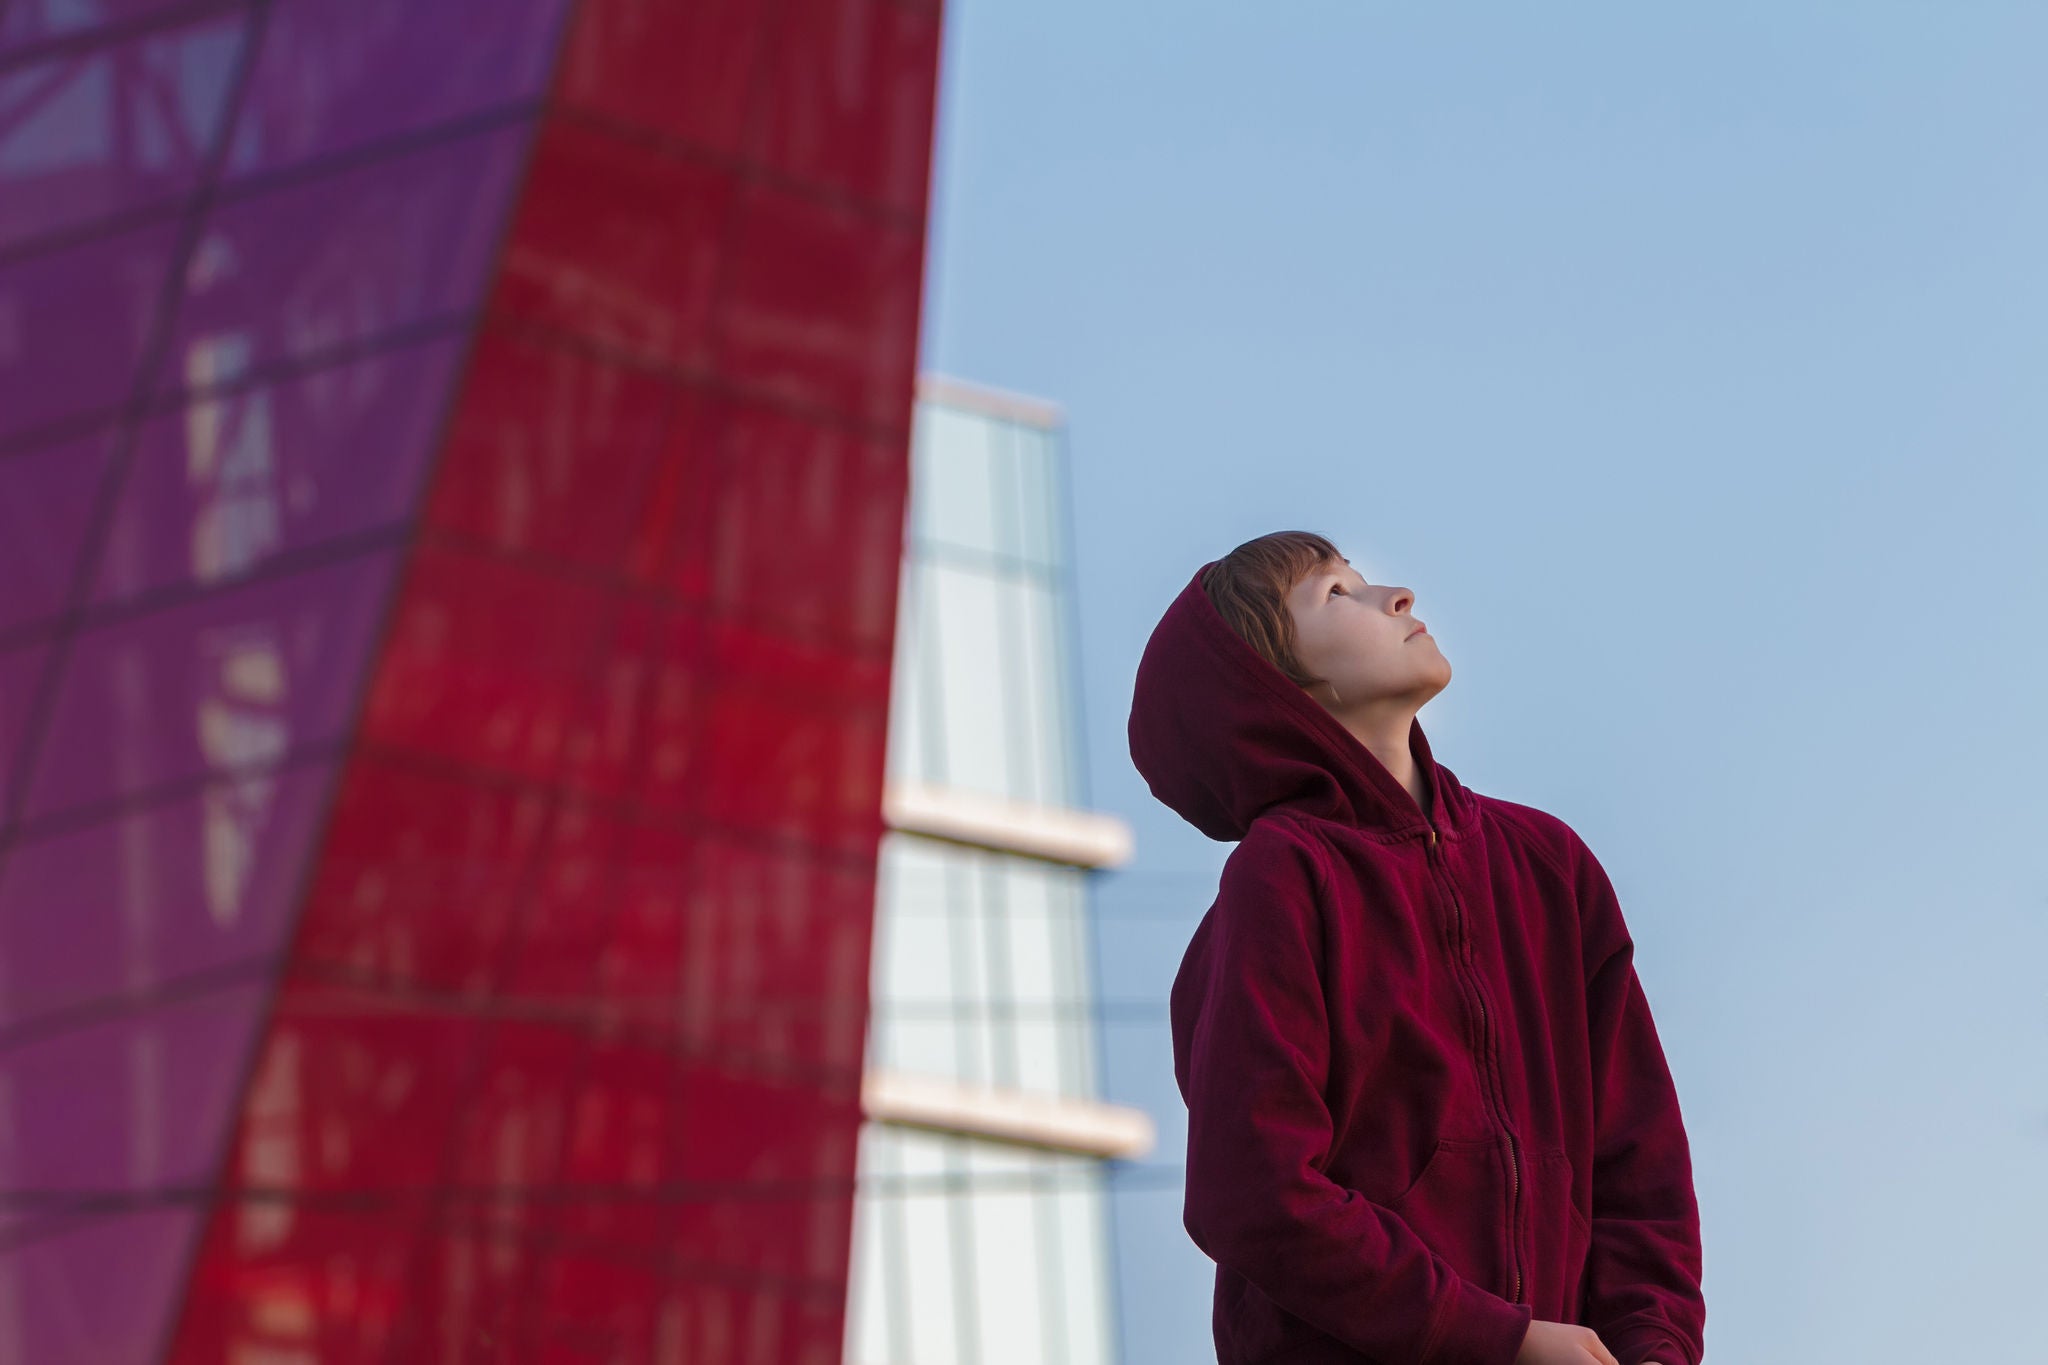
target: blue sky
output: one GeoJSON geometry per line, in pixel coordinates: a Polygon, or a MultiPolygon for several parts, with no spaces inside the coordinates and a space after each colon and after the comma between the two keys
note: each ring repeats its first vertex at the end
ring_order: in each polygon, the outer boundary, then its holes
{"type": "MultiPolygon", "coordinates": [[[[2048,382],[2048,177],[2042,176],[2048,7],[2016,3],[1533,7],[1364,3],[1138,5],[949,3],[923,347],[926,367],[1055,400],[1067,408],[1090,798],[1133,822],[1140,856],[1100,885],[1112,1088],[1162,1111],[1161,1172],[1178,1159],[1160,1002],[1224,854],[1153,801],[1129,765],[1123,734],[1136,658],[1161,609],[1200,563],[1271,529],[1331,535],[1370,578],[1411,586],[1456,675],[1421,715],[1440,759],[1473,788],[1554,811],[1586,836],[1619,888],[1691,1131],[1706,1240],[1709,1358],[1726,1362],[2038,1359],[2048,1203],[2048,724],[2048,382]]],[[[1178,1191],[1157,1179],[1120,1205],[1130,1365],[1207,1358],[1208,1267],[1178,1228],[1178,1191]]]]}

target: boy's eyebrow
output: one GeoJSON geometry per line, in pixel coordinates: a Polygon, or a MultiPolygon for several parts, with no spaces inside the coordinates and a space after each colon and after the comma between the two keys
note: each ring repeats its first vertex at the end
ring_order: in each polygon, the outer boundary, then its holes
{"type": "MultiPolygon", "coordinates": [[[[1334,570],[1326,570],[1320,576],[1321,579],[1326,580],[1332,578],[1340,578],[1344,575],[1334,570]]],[[[1348,567],[1353,567],[1347,557],[1341,561],[1348,567]]],[[[1361,581],[1365,581],[1362,574],[1359,575],[1361,581]]]]}

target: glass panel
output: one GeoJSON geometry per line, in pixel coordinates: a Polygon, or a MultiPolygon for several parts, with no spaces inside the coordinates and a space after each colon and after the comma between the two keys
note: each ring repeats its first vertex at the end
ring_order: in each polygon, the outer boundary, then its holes
{"type": "Polygon", "coordinates": [[[949,867],[960,855],[950,846],[912,834],[890,831],[884,835],[881,874],[886,902],[896,914],[949,916],[955,912],[949,867]]]}
{"type": "Polygon", "coordinates": [[[987,575],[936,563],[925,566],[926,581],[936,600],[936,632],[924,646],[938,651],[941,664],[939,703],[943,717],[944,781],[952,785],[1007,796],[1013,789],[1005,699],[1004,642],[996,582],[987,575]]]}
{"type": "Polygon", "coordinates": [[[150,1193],[193,1186],[210,1178],[224,1136],[235,1116],[245,1057],[270,991],[260,979],[173,1004],[160,1004],[19,1044],[0,1058],[0,1188],[106,1199],[114,1192],[150,1193]]]}
{"type": "Polygon", "coordinates": [[[286,771],[211,781],[197,791],[17,845],[0,878],[0,1026],[16,1026],[36,1017],[128,991],[136,991],[279,950],[303,896],[304,860],[319,823],[333,764],[316,763],[286,771]]]}
{"type": "Polygon", "coordinates": [[[1059,933],[1049,913],[1042,879],[1033,876],[1029,868],[1020,863],[1008,869],[1000,884],[1003,890],[1002,929],[1010,999],[1024,1005],[1048,1005],[1056,999],[1060,969],[1066,965],[1055,956],[1059,933]]]}
{"type": "Polygon", "coordinates": [[[960,1200],[929,1174],[920,1174],[945,1165],[940,1138],[906,1133],[900,1135],[904,1169],[908,1177],[901,1200],[904,1251],[896,1272],[901,1280],[910,1365],[953,1365],[971,1357],[962,1355],[958,1314],[963,1286],[958,1275],[960,1200]]]}
{"type": "Polygon", "coordinates": [[[923,781],[931,768],[925,738],[930,698],[924,679],[919,593],[920,576],[914,566],[907,566],[900,578],[887,745],[887,776],[894,780],[923,781]]]}
{"type": "Polygon", "coordinates": [[[990,917],[983,855],[961,851],[949,867],[945,885],[950,895],[944,911],[955,923],[957,990],[960,1001],[986,1003],[995,995],[996,980],[991,973],[990,917]]]}
{"type": "Polygon", "coordinates": [[[162,1357],[162,1340],[184,1284],[192,1241],[202,1218],[190,1207],[84,1219],[57,1235],[11,1251],[0,1267],[0,1360],[12,1362],[142,1362],[162,1357]]]}
{"type": "Polygon", "coordinates": [[[222,383],[272,363],[369,338],[473,306],[484,285],[528,131],[521,127],[460,138],[214,206],[193,254],[165,363],[157,375],[157,392],[222,383]]]}
{"type": "Polygon", "coordinates": [[[106,540],[96,594],[99,601],[189,581],[210,582],[248,573],[279,555],[402,521],[416,504],[420,478],[438,438],[459,343],[451,337],[397,348],[281,382],[196,402],[142,423],[106,540]]]}
{"type": "Polygon", "coordinates": [[[233,70],[248,29],[248,16],[234,12],[179,29],[151,32],[83,56],[71,51],[0,76],[0,110],[8,111],[4,136],[0,136],[0,247],[146,206],[169,206],[189,195],[199,179],[206,151],[214,145],[233,70]]]}
{"type": "Polygon", "coordinates": [[[898,1192],[921,1190],[928,1193],[945,1190],[947,1179],[961,1173],[965,1168],[964,1150],[971,1145],[967,1140],[952,1136],[911,1129],[888,1129],[887,1134],[895,1156],[894,1168],[905,1178],[898,1192]]]}
{"type": "Polygon", "coordinates": [[[884,1007],[876,1007],[872,1022],[875,1054],[881,1067],[923,1076],[964,1080],[959,1022],[950,1016],[936,1017],[926,1013],[903,1016],[884,1007]]]}
{"type": "Polygon", "coordinates": [[[0,654],[0,811],[12,805],[11,779],[19,759],[19,750],[29,733],[29,722],[41,684],[44,667],[50,656],[50,650],[45,645],[34,645],[0,654]]]}
{"type": "Polygon", "coordinates": [[[1030,584],[1011,575],[994,579],[1002,652],[996,659],[1004,681],[1004,709],[994,722],[1002,729],[1005,752],[1011,764],[1009,783],[1002,794],[1024,801],[1048,803],[1054,789],[1047,781],[1042,752],[1045,748],[1045,679],[1042,659],[1043,651],[1035,646],[1030,584]]]}
{"type": "Polygon", "coordinates": [[[965,1051],[963,1079],[972,1083],[992,1085],[1009,1083],[1010,1066],[1006,1039],[1000,1038],[990,1006],[1001,997],[1002,979],[995,955],[1002,950],[1000,921],[991,911],[986,869],[988,861],[983,855],[963,854],[950,882],[958,891],[955,918],[956,959],[959,965],[959,1017],[965,1051]]]}
{"type": "Polygon", "coordinates": [[[913,466],[914,502],[919,538],[929,543],[945,544],[983,553],[997,551],[994,473],[991,424],[985,419],[940,405],[920,408],[923,420],[913,466]]]}
{"type": "Polygon", "coordinates": [[[1048,584],[1035,580],[1021,580],[1013,586],[1015,602],[1013,613],[1018,704],[1013,722],[1025,741],[1027,773],[1020,778],[1020,788],[1027,798],[1051,805],[1070,805],[1076,800],[1070,762],[1074,738],[1069,732],[1068,683],[1061,634],[1066,623],[1059,599],[1048,584]]]}
{"type": "Polygon", "coordinates": [[[1068,1076],[1063,1075],[1061,1034],[1072,1029],[1071,1018],[1053,1013],[1053,1006],[1021,1007],[1014,1025],[1018,1088],[1032,1093],[1050,1095],[1075,1095],[1068,1076]]]}
{"type": "Polygon", "coordinates": [[[1063,1303],[1068,1365],[1109,1365],[1114,1356],[1110,1297],[1111,1285],[1107,1263],[1107,1233],[1100,1169],[1087,1172],[1080,1189],[1072,1188],[1075,1178],[1069,1175],[1056,1198],[1063,1228],[1059,1270],[1063,1278],[1063,1303]]]}
{"type": "Polygon", "coordinates": [[[396,561],[393,552],[379,550],[348,561],[199,598],[81,634],[64,670],[31,790],[30,814],[46,814],[231,767],[247,771],[284,757],[295,746],[328,743],[348,722],[396,561]]]}
{"type": "Polygon", "coordinates": [[[1006,1176],[995,1189],[978,1189],[972,1200],[976,1302],[981,1361],[986,1365],[1044,1365],[1048,1358],[1045,1336],[1049,1321],[1042,1277],[1039,1235],[1034,1210],[1035,1196],[1017,1176],[1006,1176]]]}
{"type": "Polygon", "coordinates": [[[545,76],[563,0],[494,0],[486,24],[469,5],[422,5],[413,0],[297,0],[271,15],[259,60],[249,82],[226,171],[232,177],[292,165],[410,132],[435,127],[479,109],[533,96],[545,76]]]}
{"type": "Polygon", "coordinates": [[[1082,1014],[1078,1011],[1070,1017],[1072,1026],[1061,1029],[1059,1035],[1062,1057],[1063,1094],[1078,1098],[1095,1098],[1100,1094],[1097,1063],[1096,1017],[1091,1013],[1082,1014]]]}
{"type": "Polygon", "coordinates": [[[928,566],[920,567],[917,595],[917,652],[915,664],[920,699],[919,742],[923,761],[914,775],[921,781],[936,783],[945,782],[948,770],[949,738],[946,732],[946,714],[942,705],[945,664],[938,594],[928,566]]]}
{"type": "Polygon", "coordinates": [[[169,222],[0,265],[0,399],[0,439],[91,413],[107,414],[124,401],[135,383],[145,341],[153,334],[178,224],[169,222]]]}
{"type": "Polygon", "coordinates": [[[993,1065],[989,1083],[1005,1087],[1015,1086],[1015,1058],[1011,1019],[1012,1001],[1007,962],[1007,933],[999,871],[1002,858],[980,856],[968,870],[975,890],[975,909],[981,935],[984,987],[971,1003],[983,1007],[990,1034],[993,1065]]]}
{"type": "Polygon", "coordinates": [[[123,31],[136,26],[136,21],[178,4],[177,0],[47,0],[43,3],[0,4],[0,53],[61,37],[80,36],[97,29],[107,29],[118,24],[123,31]]]}
{"type": "Polygon", "coordinates": [[[945,916],[900,914],[886,911],[877,917],[876,934],[878,939],[876,957],[879,978],[875,993],[879,1002],[892,1005],[947,1006],[957,999],[951,923],[945,916]]]}
{"type": "Polygon", "coordinates": [[[932,449],[934,415],[940,410],[929,403],[917,401],[912,412],[911,459],[905,505],[905,524],[906,560],[915,560],[914,542],[928,538],[933,493],[930,487],[930,460],[927,453],[932,449]]]}
{"type": "Polygon", "coordinates": [[[893,832],[885,834],[880,867],[876,942],[873,949],[871,1047],[876,1065],[955,1080],[986,1073],[986,1038],[965,1036],[966,1023],[955,1008],[960,1002],[985,1000],[987,992],[985,961],[971,898],[966,895],[972,884],[955,852],[917,836],[893,832]]]}
{"type": "Polygon", "coordinates": [[[1098,1096],[1096,1000],[1089,963],[1090,942],[1085,923],[1085,873],[1063,871],[1055,875],[1052,888],[1053,911],[1049,919],[1056,965],[1056,996],[1062,1016],[1061,1044],[1064,1093],[1081,1099],[1098,1096]]]}
{"type": "Polygon", "coordinates": [[[872,1182],[877,1157],[874,1125],[862,1125],[859,1164],[863,1186],[855,1199],[852,1230],[853,1255],[849,1275],[844,1353],[851,1365],[893,1365],[886,1305],[890,1282],[900,1269],[887,1254],[883,1219],[894,1207],[881,1186],[872,1182]]]}
{"type": "Polygon", "coordinates": [[[107,436],[96,436],[20,455],[0,456],[0,632],[56,615],[66,604],[112,447],[107,436]]]}
{"type": "Polygon", "coordinates": [[[999,1060],[996,1031],[989,1011],[986,1007],[968,1006],[959,1010],[957,1024],[963,1054],[958,1079],[965,1084],[985,1086],[1004,1084],[1008,1066],[999,1060]]]}
{"type": "Polygon", "coordinates": [[[1054,937],[1056,983],[1055,998],[1073,1002],[1089,1002],[1096,997],[1090,958],[1090,940],[1087,932],[1087,874],[1079,870],[1057,868],[1048,870],[1046,886],[1048,906],[1054,937]]]}
{"type": "Polygon", "coordinates": [[[1019,429],[1014,422],[988,420],[991,483],[996,551],[1007,560],[1020,555],[1022,538],[1019,503],[1021,494],[1018,453],[1019,429]]]}
{"type": "Polygon", "coordinates": [[[1054,435],[1038,428],[1022,426],[1015,428],[1014,441],[1019,533],[1018,554],[1030,564],[1049,569],[1059,567],[1055,492],[1060,471],[1054,435]]]}
{"type": "Polygon", "coordinates": [[[1029,1192],[1034,1188],[1035,1175],[1050,1158],[1045,1153],[1021,1146],[994,1141],[955,1138],[959,1168],[966,1173],[976,1192],[996,1191],[1029,1192]]]}

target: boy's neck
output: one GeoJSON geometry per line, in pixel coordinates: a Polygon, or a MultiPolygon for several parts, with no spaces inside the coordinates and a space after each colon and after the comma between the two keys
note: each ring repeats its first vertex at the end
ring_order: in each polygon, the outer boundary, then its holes
{"type": "Polygon", "coordinates": [[[1346,729],[1379,760],[1389,773],[1408,793],[1425,817],[1434,823],[1433,801],[1428,782],[1408,744],[1415,713],[1412,709],[1351,715],[1332,712],[1346,729]]]}

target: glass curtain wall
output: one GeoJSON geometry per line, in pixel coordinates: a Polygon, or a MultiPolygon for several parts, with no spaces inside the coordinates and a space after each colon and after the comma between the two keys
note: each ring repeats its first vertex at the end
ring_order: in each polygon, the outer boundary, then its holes
{"type": "MultiPolygon", "coordinates": [[[[917,406],[887,765],[889,780],[1046,807],[1077,809],[1082,799],[1074,708],[1061,432],[1056,416],[1023,404],[984,403],[927,385],[917,406]]],[[[1105,1365],[1116,1357],[1103,1158],[870,1121],[861,1136],[846,1356],[849,1365],[1105,1365]]],[[[891,829],[881,845],[867,1065],[977,1087],[1093,1101],[1099,1095],[1086,868],[891,829]]]]}

